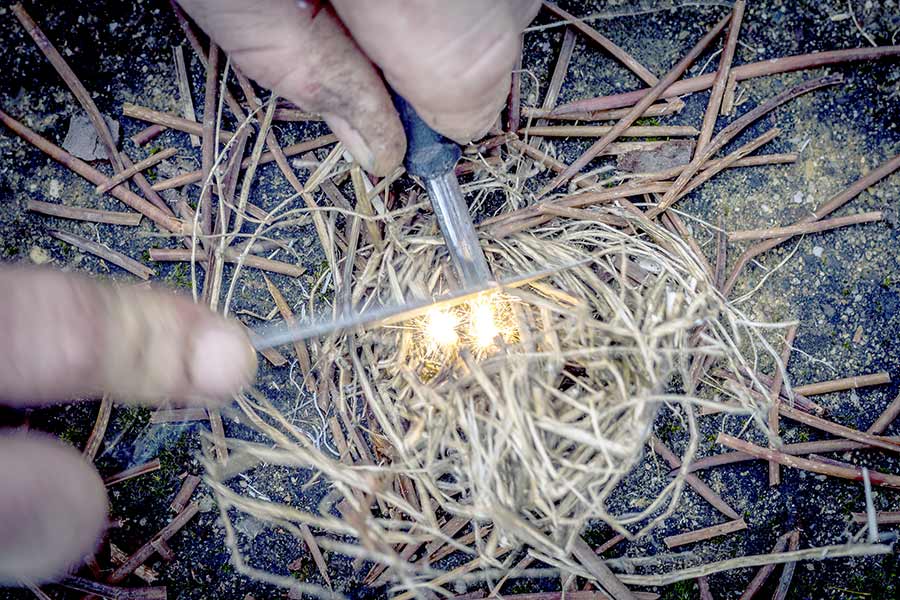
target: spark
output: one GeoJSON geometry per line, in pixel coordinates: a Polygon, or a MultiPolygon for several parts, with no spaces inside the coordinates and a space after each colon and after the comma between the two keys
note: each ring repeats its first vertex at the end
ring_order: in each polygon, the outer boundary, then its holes
{"type": "Polygon", "coordinates": [[[483,296],[471,302],[470,309],[470,334],[477,351],[484,352],[492,347],[497,337],[501,332],[496,318],[495,301],[496,296],[483,296]]]}
{"type": "Polygon", "coordinates": [[[446,349],[451,349],[457,345],[459,340],[458,334],[456,330],[459,325],[459,319],[453,312],[439,309],[433,309],[426,315],[425,331],[426,337],[429,341],[431,345],[446,349]]]}

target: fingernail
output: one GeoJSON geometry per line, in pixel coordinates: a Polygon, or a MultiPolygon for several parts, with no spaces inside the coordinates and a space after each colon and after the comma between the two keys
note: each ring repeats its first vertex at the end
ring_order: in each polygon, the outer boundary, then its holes
{"type": "Polygon", "coordinates": [[[376,162],[374,154],[369,146],[360,133],[341,117],[330,113],[321,115],[333,132],[344,145],[353,157],[362,167],[366,171],[372,173],[376,171],[376,162]]]}
{"type": "Polygon", "coordinates": [[[199,395],[216,399],[225,399],[251,382],[255,374],[257,365],[256,356],[244,332],[234,325],[224,324],[220,326],[213,326],[198,333],[195,339],[191,368],[192,381],[199,395]]]}

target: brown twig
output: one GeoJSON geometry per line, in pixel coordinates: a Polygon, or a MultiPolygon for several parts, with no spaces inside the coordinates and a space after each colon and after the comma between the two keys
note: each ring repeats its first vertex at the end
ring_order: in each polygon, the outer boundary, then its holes
{"type": "Polygon", "coordinates": [[[162,541],[167,542],[199,512],[199,504],[192,503],[174,517],[171,522],[127,559],[124,563],[113,571],[107,578],[107,583],[117,583],[122,581],[140,565],[147,561],[157,550],[154,546],[154,542],[162,541]]]}
{"type": "Polygon", "coordinates": [[[32,584],[28,584],[27,587],[32,594],[39,600],[53,600],[51,596],[50,596],[38,587],[32,584]]]}
{"type": "MultiPolygon", "coordinates": [[[[760,567],[760,568],[738,600],[749,600],[760,590],[776,567],[775,563],[760,567]]],[[[783,552],[786,548],[788,543],[788,539],[794,532],[789,532],[779,537],[771,552],[775,554],[783,552]]]]}
{"type": "MultiPolygon", "coordinates": [[[[284,366],[288,362],[286,357],[280,353],[276,348],[267,348],[258,351],[261,355],[275,367],[279,367],[284,366]]],[[[250,339],[252,344],[256,349],[260,345],[257,343],[258,335],[252,330],[244,326],[245,331],[250,339]]]]}
{"type": "Polygon", "coordinates": [[[748,527],[742,517],[735,520],[690,532],[665,537],[664,542],[669,549],[684,545],[706,540],[723,535],[746,529],[748,527]]]}
{"type": "MultiPolygon", "coordinates": [[[[303,267],[253,255],[247,255],[243,260],[244,266],[295,277],[299,277],[307,270],[303,267]]],[[[154,248],[149,251],[151,260],[163,262],[186,262],[192,260],[192,249],[174,249],[154,248]]],[[[238,253],[230,248],[225,251],[225,260],[229,263],[236,263],[238,259],[238,253]]],[[[197,261],[204,261],[208,258],[205,252],[197,251],[194,257],[197,261]]]]}
{"type": "MultiPolygon", "coordinates": [[[[881,525],[900,524],[900,512],[894,511],[880,511],[875,513],[875,518],[876,524],[881,525]]],[[[868,513],[862,513],[854,512],[852,514],[853,522],[859,524],[864,524],[868,522],[868,513]]]]}
{"type": "MultiPolygon", "coordinates": [[[[511,76],[511,83],[507,106],[507,131],[512,132],[518,131],[521,119],[521,81],[522,59],[522,52],[520,52],[511,76]]],[[[520,48],[524,48],[524,34],[520,40],[520,48]]]]}
{"type": "Polygon", "coordinates": [[[123,170],[112,177],[106,182],[97,186],[95,191],[98,193],[103,193],[125,181],[136,174],[153,166],[160,162],[173,156],[178,152],[178,148],[168,148],[156,153],[155,153],[123,170]]]}
{"type": "MultiPolygon", "coordinates": [[[[295,341],[293,345],[301,370],[304,379],[304,383],[308,390],[313,391],[317,387],[315,379],[311,376],[311,362],[309,353],[305,340],[295,341]]],[[[288,326],[294,325],[296,321],[294,314],[281,292],[273,282],[269,278],[264,275],[264,280],[268,290],[282,318],[288,326]]]]}
{"type": "Polygon", "coordinates": [[[725,276],[727,265],[727,239],[726,234],[723,229],[723,220],[720,215],[718,223],[718,228],[716,232],[716,256],[714,266],[714,284],[717,290],[721,290],[725,280],[725,276]]]}
{"type": "Polygon", "coordinates": [[[98,243],[67,232],[52,230],[47,232],[53,237],[75,247],[84,252],[92,254],[125,270],[144,280],[148,280],[156,272],[141,263],[119,252],[111,250],[98,243]]]}
{"type": "MultiPolygon", "coordinates": [[[[181,106],[182,116],[187,120],[196,122],[196,114],[194,108],[184,53],[183,45],[173,46],[173,55],[176,67],[176,76],[179,92],[179,102],[181,106]]],[[[196,148],[200,146],[200,140],[199,136],[191,133],[190,138],[191,145],[196,148]]]]}
{"type": "Polygon", "coordinates": [[[596,554],[600,555],[617,545],[626,539],[624,535],[620,534],[617,534],[596,548],[595,551],[596,554]]]}
{"type": "Polygon", "coordinates": [[[142,218],[142,214],[136,213],[116,212],[51,203],[29,199],[26,205],[27,210],[61,218],[98,223],[104,223],[127,226],[138,226],[142,218]]]}
{"type": "Polygon", "coordinates": [[[728,241],[740,241],[766,239],[820,232],[846,226],[881,221],[885,218],[882,211],[871,211],[868,212],[819,221],[812,223],[798,224],[782,227],[775,227],[766,229],[742,230],[728,233],[728,241]]]}
{"type": "Polygon", "coordinates": [[[712,594],[707,577],[701,577],[697,579],[697,581],[699,590],[700,600],[714,600],[714,596],[712,594]]]}
{"type": "Polygon", "coordinates": [[[878,435],[883,433],[886,428],[900,415],[900,393],[881,414],[872,426],[867,431],[867,433],[878,435]]]}
{"type": "Polygon", "coordinates": [[[170,509],[177,513],[181,512],[187,507],[191,497],[201,481],[199,476],[188,474],[183,481],[182,485],[170,504],[170,509]]]}
{"type": "Polygon", "coordinates": [[[328,567],[315,538],[308,526],[301,523],[299,527],[300,532],[321,575],[329,588],[333,585],[328,573],[328,567]]]}
{"type": "Polygon", "coordinates": [[[734,5],[729,29],[725,41],[709,99],[694,154],[700,154],[711,139],[716,122],[729,75],[738,40],[741,25],[745,8],[745,0],[737,0],[734,5]]]}
{"type": "MultiPolygon", "coordinates": [[[[149,584],[152,584],[159,579],[159,575],[156,571],[145,565],[142,565],[134,570],[134,575],[149,584]]],[[[118,566],[124,563],[128,557],[126,553],[113,543],[109,543],[110,557],[110,561],[114,566],[118,566]]]]}
{"type": "MultiPolygon", "coordinates": [[[[685,482],[689,485],[703,498],[719,511],[731,519],[736,521],[741,516],[731,507],[703,481],[698,478],[695,474],[690,473],[685,475],[685,482]]],[[[681,468],[682,462],[656,435],[651,435],[650,439],[650,443],[652,450],[665,460],[673,471],[681,468]]]]}
{"type": "Polygon", "coordinates": [[[98,414],[91,432],[86,443],[82,453],[86,460],[92,462],[95,458],[104,437],[108,424],[111,413],[113,403],[108,395],[104,395],[101,400],[99,407],[98,414]]]}
{"type": "MultiPolygon", "coordinates": [[[[528,118],[543,119],[550,121],[558,120],[567,121],[611,121],[620,119],[628,114],[629,108],[614,109],[610,110],[578,113],[568,113],[560,115],[554,114],[553,109],[546,109],[526,106],[522,108],[522,115],[528,118]]],[[[667,103],[652,104],[640,117],[664,116],[680,112],[684,107],[684,102],[677,99],[669,99],[667,103]]]]}
{"type": "Polygon", "coordinates": [[[103,479],[104,485],[108,487],[128,480],[137,477],[159,470],[161,466],[158,458],[125,470],[103,479]]]}
{"type": "MultiPolygon", "coordinates": [[[[0,109],[0,121],[23,139],[39,149],[80,176],[97,185],[105,183],[108,179],[105,175],[34,132],[4,112],[0,109]]],[[[148,217],[164,229],[172,232],[181,233],[183,229],[183,223],[172,215],[163,211],[153,204],[122,186],[110,189],[110,194],[114,196],[138,212],[148,217]]]]}
{"type": "Polygon", "coordinates": [[[894,452],[900,452],[900,442],[887,437],[876,436],[840,425],[831,421],[812,415],[779,402],[778,409],[781,415],[828,433],[875,447],[894,452]]]}
{"type": "Polygon", "coordinates": [[[212,231],[212,218],[213,212],[212,204],[213,190],[212,171],[214,164],[216,152],[216,138],[222,136],[216,132],[216,114],[219,73],[219,47],[214,43],[210,43],[207,61],[203,116],[201,135],[201,170],[203,174],[203,184],[198,202],[197,209],[200,213],[201,230],[207,237],[212,231]]]}
{"type": "Polygon", "coordinates": [[[584,153],[542,189],[537,193],[538,198],[557,188],[571,178],[620,136],[622,132],[634,123],[669,86],[682,76],[684,72],[722,30],[730,19],[729,15],[719,21],[664,78],[651,88],[629,112],[626,116],[619,121],[608,134],[596,142],[584,153]]]}
{"type": "Polygon", "coordinates": [[[323,117],[320,115],[303,111],[299,109],[276,108],[272,120],[286,122],[319,122],[323,121],[323,117]]]}
{"type": "MultiPolygon", "coordinates": [[[[170,113],[163,112],[126,102],[122,106],[122,113],[124,116],[167,127],[174,130],[179,131],[193,135],[198,135],[202,134],[203,128],[202,124],[178,116],[170,113]]],[[[231,140],[235,135],[232,131],[219,130],[218,135],[221,143],[225,143],[231,140]]]]}
{"type": "Polygon", "coordinates": [[[832,380],[797,386],[794,391],[805,396],[811,396],[824,394],[870,386],[889,384],[892,378],[888,372],[875,373],[832,380]]]}
{"type": "MultiPolygon", "coordinates": [[[[785,600],[787,596],[793,576],[797,563],[796,561],[785,563],[782,574],[780,578],[774,595],[772,600],[785,600]]],[[[799,538],[800,532],[795,530],[789,535],[787,551],[792,552],[797,550],[799,545],[799,538]]]]}
{"type": "MultiPolygon", "coordinates": [[[[798,70],[811,69],[837,63],[875,60],[900,54],[900,46],[886,46],[877,48],[856,48],[791,56],[751,63],[735,67],[731,71],[732,77],[738,81],[798,70]]],[[[641,89],[636,91],[575,101],[559,106],[553,111],[554,115],[581,112],[589,112],[633,106],[650,92],[646,89],[641,89]]],[[[662,97],[673,97],[709,89],[714,83],[715,73],[709,73],[704,75],[677,81],[663,92],[662,97]]]]}
{"type": "MultiPolygon", "coordinates": [[[[733,168],[795,163],[798,157],[797,153],[776,153],[739,158],[735,161],[730,160],[732,155],[710,161],[704,165],[704,169],[695,180],[702,182],[707,180],[724,168],[733,168]]],[[[669,179],[678,175],[685,169],[687,165],[680,165],[656,172],[636,173],[631,174],[632,181],[637,180],[645,181],[652,180],[659,181],[669,179]]],[[[740,152],[740,148],[734,152],[740,152]]],[[[689,185],[693,186],[693,181],[689,185]]]]}
{"type": "MultiPolygon", "coordinates": [[[[529,126],[522,129],[518,132],[523,135],[550,137],[598,137],[608,135],[614,126],[602,125],[557,125],[555,126],[529,126]]],[[[630,126],[621,131],[618,137],[687,137],[699,135],[699,131],[691,126],[672,126],[658,125],[656,126],[630,126]]]]}
{"type": "Polygon", "coordinates": [[[157,124],[151,124],[132,136],[130,139],[134,145],[141,146],[151,141],[170,128],[157,124]]]}
{"type": "MultiPolygon", "coordinates": [[[[900,154],[881,164],[878,168],[871,171],[822,205],[811,215],[799,220],[797,224],[811,223],[822,219],[841,207],[862,192],[882,179],[888,176],[900,167],[900,154]]],[[[735,264],[723,290],[723,294],[728,295],[731,291],[744,267],[755,257],[778,246],[792,236],[785,236],[754,244],[743,252],[735,264]]]]}
{"type": "Polygon", "coordinates": [[[228,457],[228,448],[225,439],[224,425],[218,408],[209,408],[207,410],[213,442],[216,459],[220,464],[226,464],[228,457]]]}
{"type": "MultiPolygon", "coordinates": [[[[792,325],[788,330],[785,337],[784,346],[780,358],[780,367],[776,366],[769,390],[769,397],[771,404],[768,414],[768,425],[771,434],[777,437],[780,430],[778,404],[779,406],[785,371],[786,372],[790,356],[798,329],[798,325],[792,325]]],[[[780,468],[777,462],[769,461],[769,486],[779,485],[780,481],[780,468]]],[[[774,446],[770,439],[770,448],[774,446]]]]}
{"type": "MultiPolygon", "coordinates": [[[[859,481],[863,480],[862,470],[858,468],[842,468],[785,454],[781,452],[757,446],[724,433],[719,433],[717,439],[718,443],[765,460],[774,460],[785,466],[802,469],[808,471],[829,476],[859,481]]],[[[870,479],[874,485],[881,485],[894,488],[900,488],[900,476],[870,471],[870,479]]]]}
{"type": "Polygon", "coordinates": [[[71,589],[96,595],[109,600],[167,600],[166,587],[123,588],[99,583],[78,576],[66,576],[57,583],[62,586],[71,589]]]}
{"type": "Polygon", "coordinates": [[[167,409],[159,409],[151,413],[150,420],[151,425],[152,424],[197,421],[208,420],[207,409],[200,407],[193,407],[191,408],[167,409]]]}
{"type": "Polygon", "coordinates": [[[591,575],[597,580],[604,591],[614,600],[636,600],[634,595],[616,576],[594,552],[582,538],[578,537],[573,542],[572,551],[574,556],[591,575]]]}
{"type": "Polygon", "coordinates": [[[751,124],[766,114],[792,99],[804,94],[826,86],[837,84],[843,80],[842,75],[831,75],[808,81],[785,90],[734,121],[717,134],[701,151],[697,152],[689,165],[678,177],[670,190],[663,197],[659,205],[647,214],[649,219],[664,211],[676,201],[691,179],[715,153],[751,124]]]}
{"type": "Polygon", "coordinates": [[[626,219],[612,215],[599,213],[591,210],[567,207],[550,204],[546,204],[541,206],[539,210],[540,214],[546,214],[571,219],[591,221],[617,227],[624,227],[629,223],[626,219]]]}

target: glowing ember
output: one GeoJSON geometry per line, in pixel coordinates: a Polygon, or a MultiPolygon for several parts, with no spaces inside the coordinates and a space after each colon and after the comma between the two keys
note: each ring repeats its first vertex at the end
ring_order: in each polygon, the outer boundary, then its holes
{"type": "Polygon", "coordinates": [[[483,296],[471,302],[470,309],[470,334],[477,350],[482,351],[489,349],[493,344],[498,335],[501,333],[496,319],[494,302],[493,301],[494,296],[483,296]]]}
{"type": "Polygon", "coordinates": [[[434,309],[429,312],[426,317],[425,328],[425,333],[430,343],[443,348],[450,348],[454,346],[458,343],[459,337],[456,330],[459,324],[459,320],[455,314],[449,311],[434,309]]]}

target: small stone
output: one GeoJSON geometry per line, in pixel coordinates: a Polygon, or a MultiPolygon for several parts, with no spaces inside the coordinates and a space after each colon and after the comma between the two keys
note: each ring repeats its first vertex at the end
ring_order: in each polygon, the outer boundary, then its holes
{"type": "Polygon", "coordinates": [[[53,198],[60,198],[62,190],[62,186],[61,182],[57,179],[54,178],[49,181],[48,194],[53,198]]]}
{"type": "Polygon", "coordinates": [[[51,262],[53,259],[46,250],[37,246],[32,246],[29,251],[29,258],[34,264],[38,265],[42,265],[51,262]]]}
{"type": "Polygon", "coordinates": [[[802,192],[798,191],[792,196],[792,200],[794,203],[801,204],[804,202],[804,198],[802,192]]]}
{"type": "Polygon", "coordinates": [[[824,252],[824,248],[820,246],[816,246],[812,249],[812,253],[816,258],[820,258],[822,257],[824,252]]]}
{"type": "MultiPolygon", "coordinates": [[[[70,119],[69,127],[62,145],[65,150],[80,159],[89,161],[96,160],[109,160],[107,152],[87,114],[83,112],[79,112],[70,119]]],[[[118,122],[108,117],[104,116],[106,122],[115,143],[119,140],[119,126],[118,122]]]]}

